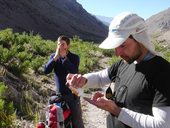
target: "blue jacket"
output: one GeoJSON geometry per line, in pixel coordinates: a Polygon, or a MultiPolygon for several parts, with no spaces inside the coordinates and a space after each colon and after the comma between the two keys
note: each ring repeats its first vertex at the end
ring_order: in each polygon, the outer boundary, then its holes
{"type": "Polygon", "coordinates": [[[67,59],[65,59],[62,63],[62,59],[60,58],[55,61],[54,62],[53,58],[55,54],[56,53],[51,54],[50,58],[48,62],[45,66],[44,71],[45,74],[51,73],[54,69],[54,80],[55,78],[57,92],[59,91],[62,95],[66,95],[71,93],[70,89],[65,85],[66,81],[66,77],[68,73],[78,73],[78,69],[80,61],[79,56],[70,52],[67,55],[67,59]]]}

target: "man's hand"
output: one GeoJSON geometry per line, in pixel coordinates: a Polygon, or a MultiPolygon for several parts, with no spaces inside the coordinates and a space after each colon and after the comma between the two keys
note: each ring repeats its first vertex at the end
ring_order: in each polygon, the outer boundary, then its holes
{"type": "Polygon", "coordinates": [[[60,57],[65,58],[68,52],[68,48],[65,48],[63,43],[59,43],[56,49],[56,52],[54,57],[53,57],[55,61],[60,57]]]}
{"type": "Polygon", "coordinates": [[[92,97],[93,102],[94,101],[97,101],[99,97],[100,98],[104,96],[105,95],[99,92],[96,92],[92,97]]]}
{"type": "Polygon", "coordinates": [[[55,54],[53,58],[55,61],[59,58],[60,54],[59,53],[59,47],[57,47],[55,54]]]}
{"type": "Polygon", "coordinates": [[[81,88],[86,84],[87,80],[87,79],[80,74],[68,74],[66,78],[66,82],[67,80],[66,84],[69,84],[67,85],[72,86],[76,88],[81,88]]]}
{"type": "Polygon", "coordinates": [[[104,95],[102,93],[98,92],[92,97],[92,99],[85,97],[84,98],[85,100],[99,108],[107,111],[118,117],[121,110],[121,108],[120,108],[116,105],[114,101],[110,100],[107,99],[103,97],[104,95]]]}

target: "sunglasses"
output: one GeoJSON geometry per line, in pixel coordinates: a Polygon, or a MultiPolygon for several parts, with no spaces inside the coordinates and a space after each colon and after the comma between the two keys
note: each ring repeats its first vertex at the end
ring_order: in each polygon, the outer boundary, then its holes
{"type": "MultiPolygon", "coordinates": [[[[115,96],[113,95],[115,95],[112,91],[111,86],[112,82],[111,82],[106,90],[105,95],[107,99],[111,100],[115,100],[115,96]]],[[[117,76],[113,76],[113,77],[111,81],[115,81],[117,78],[117,81],[120,81],[120,78],[117,76]]]]}
{"type": "Polygon", "coordinates": [[[111,82],[108,88],[107,87],[105,94],[106,98],[110,100],[114,100],[117,104],[118,106],[123,107],[125,104],[126,99],[128,91],[128,89],[126,85],[119,86],[116,90],[116,92],[115,90],[113,94],[111,87],[111,82]]]}
{"type": "Polygon", "coordinates": [[[105,93],[107,93],[105,95],[107,99],[112,100],[113,100],[113,96],[114,98],[112,90],[110,86],[111,86],[111,83],[110,83],[108,88],[107,88],[105,93]]]}

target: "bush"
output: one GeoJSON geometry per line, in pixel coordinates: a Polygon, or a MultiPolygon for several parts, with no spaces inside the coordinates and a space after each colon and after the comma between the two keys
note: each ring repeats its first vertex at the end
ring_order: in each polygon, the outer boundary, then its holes
{"type": "Polygon", "coordinates": [[[40,66],[41,67],[45,62],[45,57],[46,59],[48,55],[55,51],[56,47],[56,45],[53,41],[47,40],[43,40],[41,36],[39,35],[35,35],[35,37],[32,33],[28,34],[27,35],[24,31],[22,34],[17,33],[13,33],[12,29],[6,29],[1,31],[0,32],[0,50],[2,51],[0,55],[0,64],[4,65],[9,71],[18,76],[19,76],[23,73],[28,71],[28,69],[31,69],[37,72],[40,66]]]}
{"type": "Polygon", "coordinates": [[[114,49],[103,49],[101,50],[103,55],[107,57],[112,57],[114,54],[114,49]]]}
{"type": "Polygon", "coordinates": [[[14,126],[14,122],[13,122],[16,118],[15,112],[14,110],[13,103],[6,97],[9,97],[10,93],[6,93],[10,91],[9,90],[5,84],[1,82],[0,85],[0,126],[1,128],[4,127],[2,128],[6,127],[10,127],[14,126]]]}
{"type": "Polygon", "coordinates": [[[10,28],[8,28],[2,31],[0,31],[0,41],[1,43],[0,44],[5,43],[3,44],[8,43],[12,44],[12,42],[13,42],[15,37],[13,33],[13,30],[10,28]]]}
{"type": "Polygon", "coordinates": [[[85,73],[93,71],[94,69],[98,64],[99,58],[100,60],[99,55],[98,57],[95,53],[100,50],[99,49],[96,45],[95,45],[92,43],[83,41],[77,37],[74,37],[71,41],[71,51],[77,54],[78,56],[79,54],[80,60],[80,65],[79,67],[80,73],[84,74],[85,73]],[[94,51],[94,53],[91,52],[94,51]]]}
{"type": "Polygon", "coordinates": [[[163,58],[164,58],[168,61],[170,62],[170,49],[169,51],[170,47],[170,46],[166,46],[161,44],[158,42],[154,42],[156,51],[161,54],[163,58]]]}
{"type": "Polygon", "coordinates": [[[34,59],[32,59],[31,66],[35,72],[38,72],[38,70],[44,63],[44,58],[40,56],[38,56],[34,59]]]}

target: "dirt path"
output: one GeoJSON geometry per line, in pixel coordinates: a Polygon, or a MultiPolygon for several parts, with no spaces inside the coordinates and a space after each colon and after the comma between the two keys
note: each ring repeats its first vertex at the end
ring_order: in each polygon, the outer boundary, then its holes
{"type": "MultiPolygon", "coordinates": [[[[85,127],[86,128],[106,128],[106,117],[108,114],[109,113],[105,111],[101,109],[100,109],[84,100],[85,99],[81,98],[81,102],[83,114],[83,119],[85,127]]],[[[103,87],[102,90],[103,90],[102,92],[104,93],[106,91],[107,87],[103,87]]],[[[114,91],[114,83],[112,83],[111,86],[112,91],[114,91]]],[[[92,97],[92,94],[85,94],[85,96],[90,97],[92,97]]],[[[94,91],[93,93],[95,93],[94,91]]]]}
{"type": "Polygon", "coordinates": [[[88,103],[86,103],[86,107],[84,111],[83,110],[83,115],[85,128],[106,128],[106,112],[102,110],[95,107],[96,106],[91,105],[88,103]]]}
{"type": "Polygon", "coordinates": [[[97,106],[92,105],[83,99],[81,99],[82,108],[83,114],[83,119],[85,127],[86,128],[106,128],[106,118],[107,112],[96,107],[97,106]]]}

